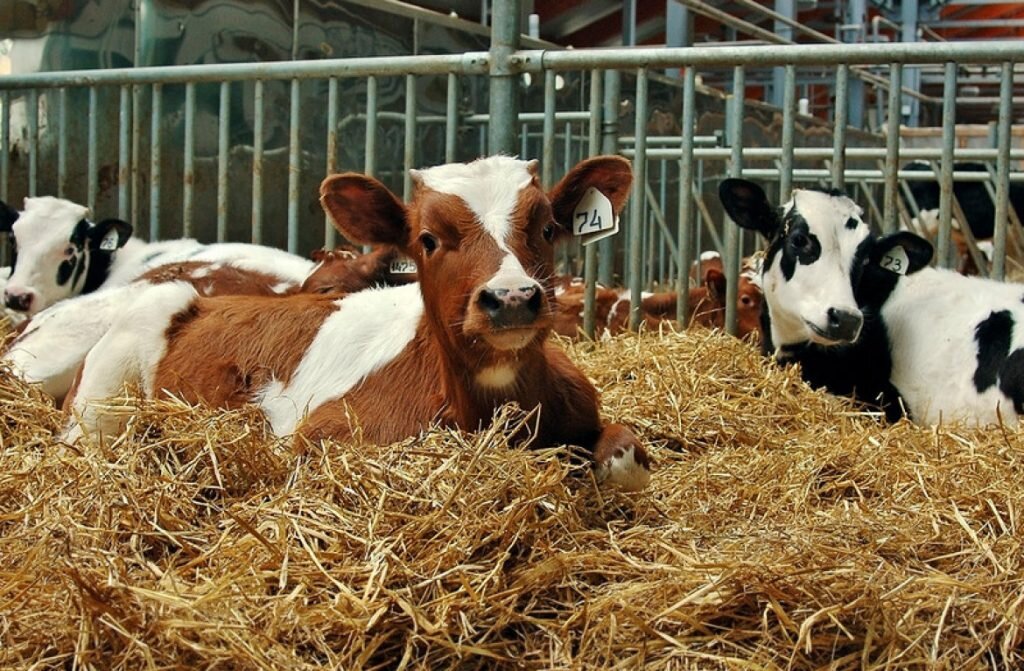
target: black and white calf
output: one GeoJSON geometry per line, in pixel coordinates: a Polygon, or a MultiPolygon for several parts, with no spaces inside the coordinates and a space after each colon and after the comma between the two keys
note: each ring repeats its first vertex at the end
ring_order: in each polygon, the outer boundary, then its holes
{"type": "MultiPolygon", "coordinates": [[[[108,219],[95,223],[89,220],[88,208],[67,200],[46,196],[25,199],[24,210],[20,212],[0,202],[0,231],[11,232],[16,252],[12,272],[3,293],[5,303],[9,308],[33,315],[63,299],[92,292],[100,288],[125,285],[155,266],[182,261],[223,261],[258,270],[271,267],[278,273],[300,284],[312,268],[310,261],[277,249],[256,245],[237,243],[202,244],[193,239],[179,239],[147,243],[132,236],[132,225],[117,219],[108,219]]],[[[282,293],[291,287],[290,283],[281,287],[282,293]]]]}
{"type": "Polygon", "coordinates": [[[932,245],[913,233],[902,232],[879,238],[872,236],[855,202],[837,192],[794,191],[793,198],[779,209],[772,207],[758,185],[734,178],[721,183],[719,194],[727,213],[739,226],[760,232],[769,242],[763,267],[765,346],[782,362],[799,362],[808,383],[882,406],[891,420],[904,410],[919,424],[962,420],[983,425],[1003,419],[1013,425],[1024,412],[1024,286],[961,276],[951,271],[930,268],[932,245]],[[847,311],[846,318],[831,319],[832,309],[847,311]],[[825,330],[820,321],[823,312],[828,316],[825,330]]]}

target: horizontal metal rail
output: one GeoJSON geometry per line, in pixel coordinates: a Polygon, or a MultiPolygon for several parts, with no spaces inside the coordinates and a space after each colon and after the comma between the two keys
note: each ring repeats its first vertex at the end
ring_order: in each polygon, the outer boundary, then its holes
{"type": "MultiPolygon", "coordinates": [[[[954,161],[985,161],[996,160],[999,149],[975,148],[955,149],[954,161]]],[[[934,160],[942,157],[942,150],[930,148],[901,148],[899,155],[901,160],[934,160]]],[[[884,159],[886,155],[886,148],[854,147],[846,147],[845,154],[847,160],[864,159],[884,159]]],[[[782,157],[783,147],[743,147],[743,158],[756,159],[770,159],[782,157]]],[[[833,149],[825,147],[798,147],[793,149],[793,156],[798,159],[828,159],[833,157],[833,149]]],[[[732,150],[728,148],[715,147],[694,149],[694,157],[706,159],[728,159],[732,150]]],[[[647,149],[646,155],[649,160],[665,160],[680,159],[681,151],[674,148],[647,149]]],[[[1024,149],[1011,149],[1010,156],[1011,160],[1024,160],[1024,149]]],[[[632,156],[635,150],[628,147],[621,150],[625,156],[632,156]]]]}

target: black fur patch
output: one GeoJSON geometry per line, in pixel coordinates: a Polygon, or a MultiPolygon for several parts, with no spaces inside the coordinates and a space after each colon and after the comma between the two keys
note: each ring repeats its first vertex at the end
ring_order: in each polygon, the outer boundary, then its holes
{"type": "Polygon", "coordinates": [[[109,274],[109,270],[113,260],[113,253],[96,248],[92,248],[90,252],[88,261],[85,265],[85,281],[81,291],[83,294],[92,292],[99,288],[106,280],[109,274]]]}
{"type": "Polygon", "coordinates": [[[849,230],[855,230],[859,226],[861,222],[857,219],[853,217],[849,217],[845,224],[845,228],[849,230]]]}
{"type": "Polygon", "coordinates": [[[1008,356],[1000,371],[1000,390],[1013,401],[1015,410],[1019,415],[1024,415],[1024,349],[1018,349],[1008,356]]]}
{"type": "Polygon", "coordinates": [[[83,219],[77,223],[69,239],[69,243],[73,245],[79,250],[84,249],[85,245],[91,225],[88,221],[83,219]]]}
{"type": "Polygon", "coordinates": [[[1009,355],[1011,338],[1014,325],[1014,321],[1010,312],[1004,311],[994,312],[986,319],[978,324],[975,330],[975,339],[978,345],[977,358],[978,366],[974,375],[974,384],[979,393],[983,392],[995,385],[999,376],[1000,368],[1009,355]]]}
{"type": "Polygon", "coordinates": [[[77,264],[78,260],[78,256],[73,256],[60,262],[58,267],[56,280],[58,286],[63,286],[68,283],[77,264]]]}
{"type": "Polygon", "coordinates": [[[784,220],[784,234],[781,247],[782,255],[780,268],[786,281],[790,281],[794,275],[797,264],[810,265],[819,259],[821,255],[821,244],[817,237],[810,232],[809,226],[804,218],[797,210],[793,209],[786,216],[784,220]]]}

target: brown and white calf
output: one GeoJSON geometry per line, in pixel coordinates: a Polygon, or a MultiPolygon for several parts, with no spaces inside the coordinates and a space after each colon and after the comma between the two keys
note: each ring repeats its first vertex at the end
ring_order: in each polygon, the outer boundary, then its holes
{"type": "Polygon", "coordinates": [[[536,163],[499,156],[464,164],[450,164],[414,172],[415,199],[407,207],[374,178],[352,173],[328,177],[321,186],[321,202],[343,235],[360,244],[394,245],[417,264],[419,283],[396,287],[369,289],[343,297],[300,295],[285,298],[199,297],[191,286],[175,283],[154,287],[135,303],[88,354],[72,407],[81,424],[71,425],[69,440],[86,430],[115,430],[119,424],[94,403],[120,392],[126,382],[138,382],[149,397],[165,392],[226,408],[251,401],[263,408],[275,434],[343,438],[356,434],[379,444],[414,435],[436,423],[473,430],[490,421],[496,407],[509,401],[540,412],[532,438],[533,445],[576,444],[591,449],[598,478],[635,491],[649,480],[649,461],[643,446],[626,426],[602,424],[596,389],[556,345],[549,343],[552,291],[545,283],[553,271],[553,247],[582,197],[591,186],[603,192],[619,212],[627,199],[632,178],[629,162],[617,157],[600,157],[580,163],[546,195],[539,185],[536,163]]]}
{"type": "Polygon", "coordinates": [[[333,293],[349,293],[376,286],[395,286],[416,282],[415,266],[394,247],[382,246],[365,253],[342,248],[331,250],[315,250],[310,256],[317,264],[301,285],[300,292],[324,294],[333,293]]]}

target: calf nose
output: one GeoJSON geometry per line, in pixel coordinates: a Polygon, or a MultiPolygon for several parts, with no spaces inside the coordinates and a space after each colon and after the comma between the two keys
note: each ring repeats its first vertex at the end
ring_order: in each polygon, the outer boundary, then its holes
{"type": "Polygon", "coordinates": [[[863,317],[860,312],[840,309],[830,308],[827,313],[828,320],[827,329],[827,336],[832,340],[844,342],[854,342],[859,335],[863,322],[863,317]]]}
{"type": "Polygon", "coordinates": [[[530,326],[535,320],[540,311],[542,303],[542,295],[540,289],[537,285],[509,288],[483,288],[478,297],[478,303],[480,307],[489,317],[493,326],[497,328],[510,328],[530,326]]]}
{"type": "Polygon", "coordinates": [[[9,308],[13,310],[25,312],[29,310],[33,300],[34,294],[30,291],[21,292],[17,291],[12,291],[8,289],[4,293],[4,304],[9,308]]]}

